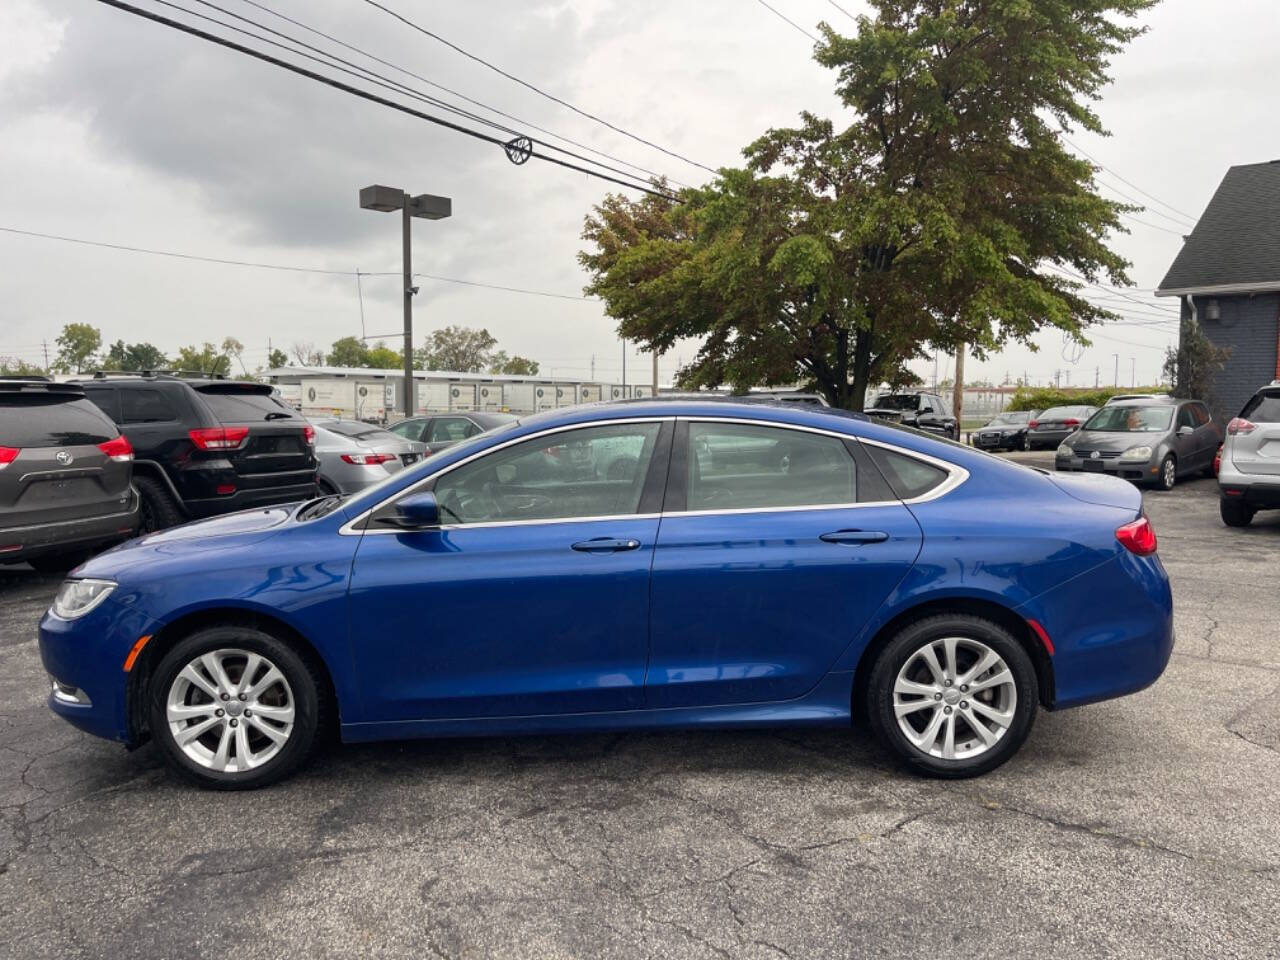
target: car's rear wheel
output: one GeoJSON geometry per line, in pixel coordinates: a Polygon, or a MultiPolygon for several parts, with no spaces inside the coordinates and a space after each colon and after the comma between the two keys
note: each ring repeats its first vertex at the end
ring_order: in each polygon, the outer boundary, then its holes
{"type": "Polygon", "coordinates": [[[175,499],[161,483],[150,477],[135,477],[134,483],[138,490],[140,499],[140,533],[144,534],[161,530],[183,523],[185,519],[175,499]]]}
{"type": "Polygon", "coordinates": [[[1251,523],[1255,513],[1254,509],[1239,501],[1220,498],[1220,515],[1225,525],[1232,527],[1246,527],[1251,523]]]}
{"type": "Polygon", "coordinates": [[[202,629],[178,643],[162,659],[152,677],[149,689],[151,731],[167,763],[182,776],[207,788],[230,790],[258,788],[288,776],[308,758],[316,745],[323,704],[321,683],[313,668],[295,650],[272,635],[247,626],[231,625],[202,629]]]}
{"type": "Polygon", "coordinates": [[[1007,761],[1027,738],[1035,717],[1038,687],[1034,666],[1022,645],[1003,627],[979,617],[961,614],[936,616],[908,625],[883,648],[872,667],[868,689],[870,721],[886,747],[919,772],[943,778],[971,777],[987,772],[1007,761]]]}
{"type": "Polygon", "coordinates": [[[1028,436],[1024,436],[1022,444],[1022,449],[1025,451],[1031,451],[1033,448],[1031,438],[1028,436]]]}
{"type": "Polygon", "coordinates": [[[1164,459],[1161,464],[1158,482],[1160,488],[1166,491],[1172,490],[1176,484],[1177,480],[1177,469],[1176,460],[1172,454],[1168,454],[1164,459]]]}

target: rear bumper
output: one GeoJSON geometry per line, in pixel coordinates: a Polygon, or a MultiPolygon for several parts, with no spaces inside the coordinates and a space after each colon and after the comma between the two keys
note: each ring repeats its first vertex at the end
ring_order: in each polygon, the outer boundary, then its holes
{"type": "Polygon", "coordinates": [[[1247,474],[1239,472],[1228,457],[1224,456],[1218,476],[1220,494],[1224,500],[1239,501],[1257,509],[1269,509],[1280,508],[1280,476],[1266,477],[1255,474],[1247,474]]]}
{"type": "Polygon", "coordinates": [[[1156,556],[1140,557],[1124,552],[1102,565],[1060,585],[1017,608],[1018,615],[1042,623],[1053,643],[1054,709],[1061,709],[1132,694],[1154,683],[1166,669],[1174,644],[1172,597],[1167,574],[1156,556]]]}
{"type": "Polygon", "coordinates": [[[1027,441],[1033,449],[1055,447],[1077,431],[1073,430],[1039,432],[1029,431],[1026,435],[1027,441]]]}
{"type": "Polygon", "coordinates": [[[235,493],[211,498],[191,499],[184,502],[190,518],[201,519],[247,509],[301,501],[313,498],[317,495],[317,487],[313,479],[308,483],[252,489],[238,489],[235,493]]]}
{"type": "Polygon", "coordinates": [[[0,529],[0,562],[18,562],[34,557],[107,544],[127,539],[136,533],[139,523],[139,503],[137,494],[131,489],[128,507],[124,510],[74,520],[0,529]]]}

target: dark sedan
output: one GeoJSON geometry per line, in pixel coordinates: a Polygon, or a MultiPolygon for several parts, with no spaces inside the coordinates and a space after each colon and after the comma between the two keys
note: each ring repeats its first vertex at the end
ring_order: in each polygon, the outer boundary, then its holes
{"type": "Polygon", "coordinates": [[[1057,447],[1061,442],[1074,433],[1096,412],[1097,408],[1086,405],[1075,405],[1049,408],[1029,422],[1023,446],[1027,450],[1057,447]]]}
{"type": "Polygon", "coordinates": [[[1035,411],[1007,411],[997,415],[972,434],[973,445],[986,450],[1010,450],[1021,449],[1025,442],[1029,421],[1037,415],[1035,411]]]}

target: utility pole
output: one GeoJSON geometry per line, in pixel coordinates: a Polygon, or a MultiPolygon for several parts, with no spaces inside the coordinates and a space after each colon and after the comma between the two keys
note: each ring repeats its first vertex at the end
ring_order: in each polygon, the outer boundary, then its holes
{"type": "Polygon", "coordinates": [[[964,376],[965,344],[961,343],[957,348],[955,362],[956,367],[955,382],[953,393],[953,413],[957,426],[957,439],[959,435],[959,427],[962,417],[963,404],[964,376]]]}
{"type": "Polygon", "coordinates": [[[622,340],[622,389],[623,397],[626,398],[626,366],[627,342],[624,337],[622,340]]]}
{"type": "Polygon", "coordinates": [[[1118,363],[1119,357],[1118,353],[1114,354],[1113,355],[1115,362],[1115,368],[1114,381],[1113,386],[1118,389],[1118,363]]]}
{"type": "Polygon", "coordinates": [[[47,339],[43,339],[42,343],[44,359],[44,366],[46,373],[49,371],[49,356],[47,339]]]}
{"type": "Polygon", "coordinates": [[[412,282],[411,249],[411,218],[416,217],[433,220],[443,219],[451,216],[452,206],[450,198],[424,194],[413,197],[401,189],[377,185],[361,188],[359,198],[361,208],[383,212],[402,211],[403,297],[404,345],[403,349],[404,397],[403,407],[406,416],[413,416],[415,401],[414,392],[412,335],[412,298],[419,290],[412,282]]]}
{"type": "Polygon", "coordinates": [[[652,396],[656,398],[658,394],[659,368],[658,354],[656,347],[652,353],[652,396]]]}
{"type": "Polygon", "coordinates": [[[1095,366],[1095,389],[1099,388],[1100,382],[1100,366],[1095,366]]]}
{"type": "Polygon", "coordinates": [[[1136,357],[1131,357],[1131,387],[1136,387],[1136,357]]]}
{"type": "Polygon", "coordinates": [[[593,353],[591,356],[590,376],[589,380],[594,381],[595,377],[594,371],[595,365],[595,356],[593,353]]]}

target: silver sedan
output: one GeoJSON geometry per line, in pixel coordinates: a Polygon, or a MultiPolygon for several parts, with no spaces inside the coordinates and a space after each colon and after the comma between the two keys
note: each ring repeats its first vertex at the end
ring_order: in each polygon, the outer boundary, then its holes
{"type": "Polygon", "coordinates": [[[316,455],[319,465],[317,482],[322,493],[355,493],[426,457],[428,449],[426,444],[397,436],[377,426],[353,420],[327,419],[313,421],[316,431],[316,455]]]}

